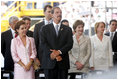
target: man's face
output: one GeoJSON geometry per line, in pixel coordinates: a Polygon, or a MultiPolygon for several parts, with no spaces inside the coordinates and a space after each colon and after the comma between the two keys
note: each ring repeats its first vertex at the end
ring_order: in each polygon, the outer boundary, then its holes
{"type": "Polygon", "coordinates": [[[47,7],[46,12],[45,10],[44,14],[47,20],[48,18],[50,20],[52,17],[52,13],[51,15],[52,8],[47,7]]]}
{"type": "Polygon", "coordinates": [[[16,22],[17,24],[18,20],[13,21],[11,24],[9,24],[12,29],[14,30],[15,28],[16,22]]]}
{"type": "Polygon", "coordinates": [[[60,22],[62,18],[62,12],[60,8],[56,8],[54,11],[53,16],[53,20],[59,21],[60,22]]]}
{"type": "Polygon", "coordinates": [[[117,29],[117,22],[113,22],[115,21],[111,22],[110,26],[109,24],[110,28],[110,31],[113,32],[117,29]]]}
{"type": "Polygon", "coordinates": [[[27,20],[25,20],[26,28],[28,30],[29,30],[31,23],[31,21],[27,20]]]}

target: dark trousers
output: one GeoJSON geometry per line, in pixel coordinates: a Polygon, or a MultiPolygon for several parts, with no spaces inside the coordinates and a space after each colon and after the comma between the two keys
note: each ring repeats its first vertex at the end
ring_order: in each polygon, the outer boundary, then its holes
{"type": "Polygon", "coordinates": [[[68,75],[68,70],[58,69],[46,69],[45,71],[44,69],[45,78],[48,79],[67,79],[68,75]]]}
{"type": "Polygon", "coordinates": [[[55,69],[44,69],[45,78],[48,79],[67,79],[68,77],[68,69],[61,69],[58,67],[58,63],[57,62],[54,68],[55,69]]]}

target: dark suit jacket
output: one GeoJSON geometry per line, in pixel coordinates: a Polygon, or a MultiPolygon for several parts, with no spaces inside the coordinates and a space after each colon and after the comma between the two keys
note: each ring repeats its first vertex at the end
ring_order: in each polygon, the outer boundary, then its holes
{"type": "MultiPolygon", "coordinates": [[[[112,42],[112,52],[115,52],[113,56],[113,62],[115,66],[117,63],[117,32],[115,32],[112,42]]],[[[110,36],[110,32],[109,32],[104,35],[110,36]]]]}
{"type": "Polygon", "coordinates": [[[26,34],[28,37],[33,37],[33,32],[29,30],[28,30],[26,34]]]}
{"type": "Polygon", "coordinates": [[[37,53],[37,57],[40,61],[42,64],[42,53],[43,53],[40,46],[40,31],[42,26],[45,25],[44,22],[44,21],[41,22],[35,25],[33,36],[35,41],[37,53]]]}
{"type": "Polygon", "coordinates": [[[68,69],[70,68],[69,61],[68,51],[72,48],[73,44],[72,32],[71,28],[64,25],[61,25],[60,28],[58,35],[58,38],[56,35],[55,29],[53,25],[54,24],[50,24],[46,25],[42,27],[41,36],[41,46],[43,50],[42,64],[42,68],[45,69],[54,69],[55,65],[57,65],[59,69],[68,69]],[[55,58],[55,60],[51,60],[50,56],[51,52],[50,49],[52,49],[59,50],[63,53],[59,55],[62,57],[62,61],[58,62],[57,62],[55,58]]]}
{"type": "Polygon", "coordinates": [[[8,70],[13,71],[14,69],[14,64],[11,54],[11,41],[13,38],[11,30],[8,30],[4,32],[1,34],[1,52],[3,55],[5,61],[4,62],[4,66],[5,70],[8,70]]]}
{"type": "MultiPolygon", "coordinates": [[[[117,52],[117,32],[115,32],[112,42],[112,48],[113,52],[117,52]]],[[[109,32],[104,35],[110,36],[110,33],[109,32]]]]}

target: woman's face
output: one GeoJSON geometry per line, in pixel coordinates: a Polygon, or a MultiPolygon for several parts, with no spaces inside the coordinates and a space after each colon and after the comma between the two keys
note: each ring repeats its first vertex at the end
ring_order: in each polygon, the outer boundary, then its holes
{"type": "Polygon", "coordinates": [[[76,29],[75,28],[76,33],[82,35],[83,34],[84,26],[82,25],[78,25],[76,29]]]}
{"type": "Polygon", "coordinates": [[[97,29],[97,33],[102,33],[103,34],[104,33],[105,25],[102,23],[100,23],[97,29]]]}
{"type": "Polygon", "coordinates": [[[17,29],[18,34],[22,36],[26,36],[27,28],[26,30],[26,25],[24,24],[22,25],[21,25],[19,29],[17,29]]]}

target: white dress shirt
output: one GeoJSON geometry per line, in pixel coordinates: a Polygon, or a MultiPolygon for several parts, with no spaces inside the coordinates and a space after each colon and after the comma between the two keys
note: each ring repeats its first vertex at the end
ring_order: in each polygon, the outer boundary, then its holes
{"type": "MultiPolygon", "coordinates": [[[[59,31],[61,23],[57,24],[53,22],[53,24],[56,31],[56,25],[59,25],[58,30],[59,31]]],[[[57,50],[60,52],[61,55],[63,53],[59,50],[57,50]]]]}
{"type": "Polygon", "coordinates": [[[59,31],[61,23],[57,24],[53,22],[53,24],[56,31],[56,26],[59,25],[58,30],[59,31]]]}
{"type": "Polygon", "coordinates": [[[12,34],[13,38],[15,38],[15,33],[16,35],[15,31],[16,30],[14,30],[11,28],[10,27],[12,34]]]}
{"type": "MultiPolygon", "coordinates": [[[[112,34],[113,32],[113,37],[114,37],[116,31],[112,32],[110,32],[110,38],[112,34]]],[[[114,38],[112,38],[112,39],[113,39],[114,38]]]]}
{"type": "Polygon", "coordinates": [[[44,18],[45,25],[52,23],[52,19],[48,21],[45,19],[44,18]]]}

